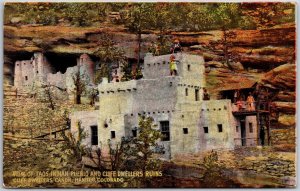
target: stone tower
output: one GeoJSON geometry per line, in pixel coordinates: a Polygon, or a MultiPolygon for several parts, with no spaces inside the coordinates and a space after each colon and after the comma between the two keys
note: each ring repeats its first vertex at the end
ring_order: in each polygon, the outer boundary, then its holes
{"type": "Polygon", "coordinates": [[[79,59],[78,61],[78,65],[81,66],[85,67],[86,70],[91,80],[92,82],[94,78],[95,66],[95,65],[91,58],[90,58],[88,54],[82,54],[79,59]]]}
{"type": "Polygon", "coordinates": [[[17,87],[21,87],[22,85],[22,72],[21,61],[16,61],[15,64],[14,79],[14,86],[17,87]]]}

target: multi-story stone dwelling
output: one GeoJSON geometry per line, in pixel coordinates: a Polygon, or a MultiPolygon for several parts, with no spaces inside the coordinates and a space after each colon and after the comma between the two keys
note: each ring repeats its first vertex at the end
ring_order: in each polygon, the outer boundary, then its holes
{"type": "Polygon", "coordinates": [[[154,120],[154,127],[161,131],[164,137],[157,143],[164,147],[165,153],[163,157],[168,158],[173,158],[176,154],[189,153],[195,153],[213,149],[233,149],[234,147],[243,145],[248,146],[257,144],[257,123],[256,116],[248,116],[241,118],[235,118],[232,112],[235,110],[230,100],[226,99],[222,100],[203,100],[203,90],[205,87],[205,69],[203,57],[199,56],[181,53],[176,53],[178,72],[177,76],[170,76],[170,72],[169,65],[170,55],[154,56],[148,53],[144,59],[143,79],[122,82],[114,82],[108,83],[106,79],[98,85],[99,95],[99,106],[100,110],[75,112],[71,117],[71,131],[77,134],[79,121],[88,135],[82,143],[88,146],[101,146],[103,150],[108,149],[108,140],[113,143],[117,143],[121,141],[122,137],[130,137],[139,136],[138,124],[140,115],[151,116],[154,120]]]}
{"type": "Polygon", "coordinates": [[[62,89],[67,89],[70,95],[71,95],[70,91],[72,91],[73,87],[72,75],[79,69],[81,73],[85,73],[87,77],[86,77],[88,81],[92,83],[94,76],[95,69],[94,63],[91,59],[87,54],[82,54],[77,60],[77,65],[72,67],[68,67],[65,73],[60,73],[62,72],[57,71],[52,67],[54,63],[50,63],[44,55],[43,53],[34,53],[33,57],[29,60],[17,61],[15,62],[14,83],[15,88],[30,91],[32,91],[33,86],[38,86],[42,84],[47,84],[52,85],[58,87],[62,89]]]}

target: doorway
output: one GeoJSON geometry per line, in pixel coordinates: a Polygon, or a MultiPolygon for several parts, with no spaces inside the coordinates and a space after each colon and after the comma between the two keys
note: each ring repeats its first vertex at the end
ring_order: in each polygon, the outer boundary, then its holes
{"type": "Polygon", "coordinates": [[[241,142],[242,146],[246,146],[246,131],[245,124],[245,120],[240,120],[241,130],[241,142]]]}

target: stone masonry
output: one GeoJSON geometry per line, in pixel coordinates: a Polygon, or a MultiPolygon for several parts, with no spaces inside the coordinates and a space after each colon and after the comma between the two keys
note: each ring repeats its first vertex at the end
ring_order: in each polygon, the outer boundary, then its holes
{"type": "MultiPolygon", "coordinates": [[[[176,154],[189,153],[195,153],[213,149],[232,149],[236,146],[241,146],[241,138],[240,121],[232,115],[232,106],[230,100],[203,100],[202,96],[205,85],[205,70],[203,57],[199,56],[181,53],[175,54],[177,62],[178,72],[178,76],[170,76],[169,65],[170,55],[154,56],[147,54],[144,59],[143,79],[121,82],[114,82],[108,83],[106,79],[98,85],[99,97],[99,106],[100,110],[96,110],[89,115],[95,116],[92,123],[97,125],[90,126],[91,121],[84,123],[85,119],[88,115],[80,115],[75,112],[71,117],[71,131],[76,134],[79,130],[76,126],[80,120],[82,126],[89,136],[83,143],[88,146],[101,146],[104,151],[108,149],[108,140],[112,143],[119,143],[123,137],[131,137],[138,133],[138,129],[139,115],[150,116],[154,119],[154,128],[158,129],[166,136],[157,143],[164,148],[165,153],[162,157],[169,159],[174,157],[176,154]],[[97,136],[97,143],[95,143],[95,136],[97,136]]],[[[256,117],[246,117],[245,121],[245,136],[247,140],[256,140],[256,132],[257,130],[256,117]],[[251,132],[247,125],[251,122],[251,132]]],[[[256,141],[247,141],[246,146],[256,145],[256,141]]]]}
{"type": "Polygon", "coordinates": [[[70,96],[72,96],[72,92],[74,88],[72,77],[79,69],[80,73],[84,75],[87,81],[93,86],[94,72],[95,64],[87,54],[82,54],[77,60],[77,65],[72,67],[68,67],[65,73],[57,72],[51,67],[51,63],[49,63],[47,59],[43,53],[34,53],[34,56],[30,60],[16,61],[15,65],[14,82],[14,87],[20,90],[24,90],[29,92],[33,91],[36,87],[40,87],[42,84],[46,84],[57,87],[61,89],[66,89],[70,96]]]}

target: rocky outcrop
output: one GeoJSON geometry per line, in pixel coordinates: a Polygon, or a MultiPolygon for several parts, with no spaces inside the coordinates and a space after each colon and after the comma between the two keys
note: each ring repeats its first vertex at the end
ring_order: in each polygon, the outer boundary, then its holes
{"type": "Polygon", "coordinates": [[[295,102],[296,98],[296,94],[295,92],[285,91],[279,91],[276,97],[274,98],[278,101],[287,102],[295,102]]]}
{"type": "MultiPolygon", "coordinates": [[[[170,32],[173,38],[177,38],[180,40],[185,52],[196,54],[203,55],[206,61],[206,68],[207,86],[214,99],[217,95],[217,91],[225,85],[234,87],[234,85],[243,82],[256,82],[260,81],[264,84],[280,91],[275,100],[282,102],[293,102],[295,99],[295,81],[296,83],[295,65],[286,63],[293,63],[295,59],[295,25],[294,23],[279,27],[260,30],[232,30],[236,34],[235,38],[229,39],[229,43],[233,45],[229,47],[229,52],[237,57],[240,62],[233,62],[228,65],[222,63],[222,50],[210,50],[209,45],[219,42],[223,36],[223,31],[189,32],[170,32]]],[[[99,45],[98,40],[102,34],[109,34],[117,46],[123,48],[128,58],[137,59],[137,36],[122,26],[114,26],[88,27],[84,28],[65,26],[23,26],[19,27],[9,26],[4,26],[5,80],[12,77],[13,63],[26,53],[30,55],[29,59],[34,52],[41,51],[57,54],[71,54],[77,57],[83,53],[93,55],[99,45]]],[[[157,39],[158,31],[147,31],[142,37],[142,57],[147,52],[147,48],[151,42],[157,39]]],[[[294,111],[294,108],[279,105],[281,108],[289,113],[294,111]]]]}
{"type": "MultiPolygon", "coordinates": [[[[278,28],[273,28],[261,30],[233,30],[236,36],[233,38],[228,40],[228,43],[233,45],[229,48],[229,52],[239,57],[240,62],[249,66],[253,68],[261,68],[276,66],[289,62],[295,58],[295,28],[294,24],[289,24],[278,28]]],[[[189,33],[172,33],[179,38],[183,45],[190,46],[192,51],[199,52],[207,52],[204,47],[206,47],[213,43],[220,41],[223,37],[222,31],[207,31],[209,32],[189,33]]],[[[206,59],[219,59],[213,54],[206,54],[206,59]]]]}
{"type": "Polygon", "coordinates": [[[296,78],[296,74],[295,69],[296,69],[296,65],[292,64],[284,64],[270,71],[265,74],[262,80],[262,82],[266,84],[274,87],[278,89],[285,90],[289,90],[293,92],[295,91],[296,78]]]}
{"type": "MultiPolygon", "coordinates": [[[[6,53],[19,52],[32,52],[44,50],[59,53],[84,53],[93,54],[96,47],[100,45],[96,44],[100,35],[104,33],[110,34],[117,45],[124,48],[128,57],[132,58],[136,57],[137,38],[135,34],[131,33],[125,28],[121,26],[86,27],[86,28],[59,26],[24,26],[20,27],[4,26],[4,41],[5,45],[4,50],[6,53]]],[[[259,65],[262,62],[270,64],[280,64],[289,62],[294,56],[295,34],[295,28],[294,23],[280,28],[273,28],[262,30],[232,30],[236,35],[236,37],[228,41],[234,45],[229,50],[235,54],[238,54],[242,63],[250,63],[259,65]]],[[[222,31],[209,31],[207,32],[173,32],[169,34],[176,38],[180,39],[182,45],[186,51],[197,52],[201,54],[205,53],[207,58],[215,59],[219,56],[199,47],[199,45],[204,47],[210,44],[220,41],[223,35],[222,31]]],[[[147,31],[147,33],[142,35],[143,52],[147,52],[147,47],[150,42],[157,39],[157,31],[147,31]]]]}
{"type": "Polygon", "coordinates": [[[273,102],[275,107],[276,107],[278,111],[283,113],[290,114],[295,114],[296,106],[295,102],[280,102],[276,101],[274,102],[273,102]]]}
{"type": "Polygon", "coordinates": [[[294,115],[280,114],[278,120],[278,122],[282,128],[282,126],[285,127],[295,127],[296,119],[295,120],[296,116],[294,115]]]}

